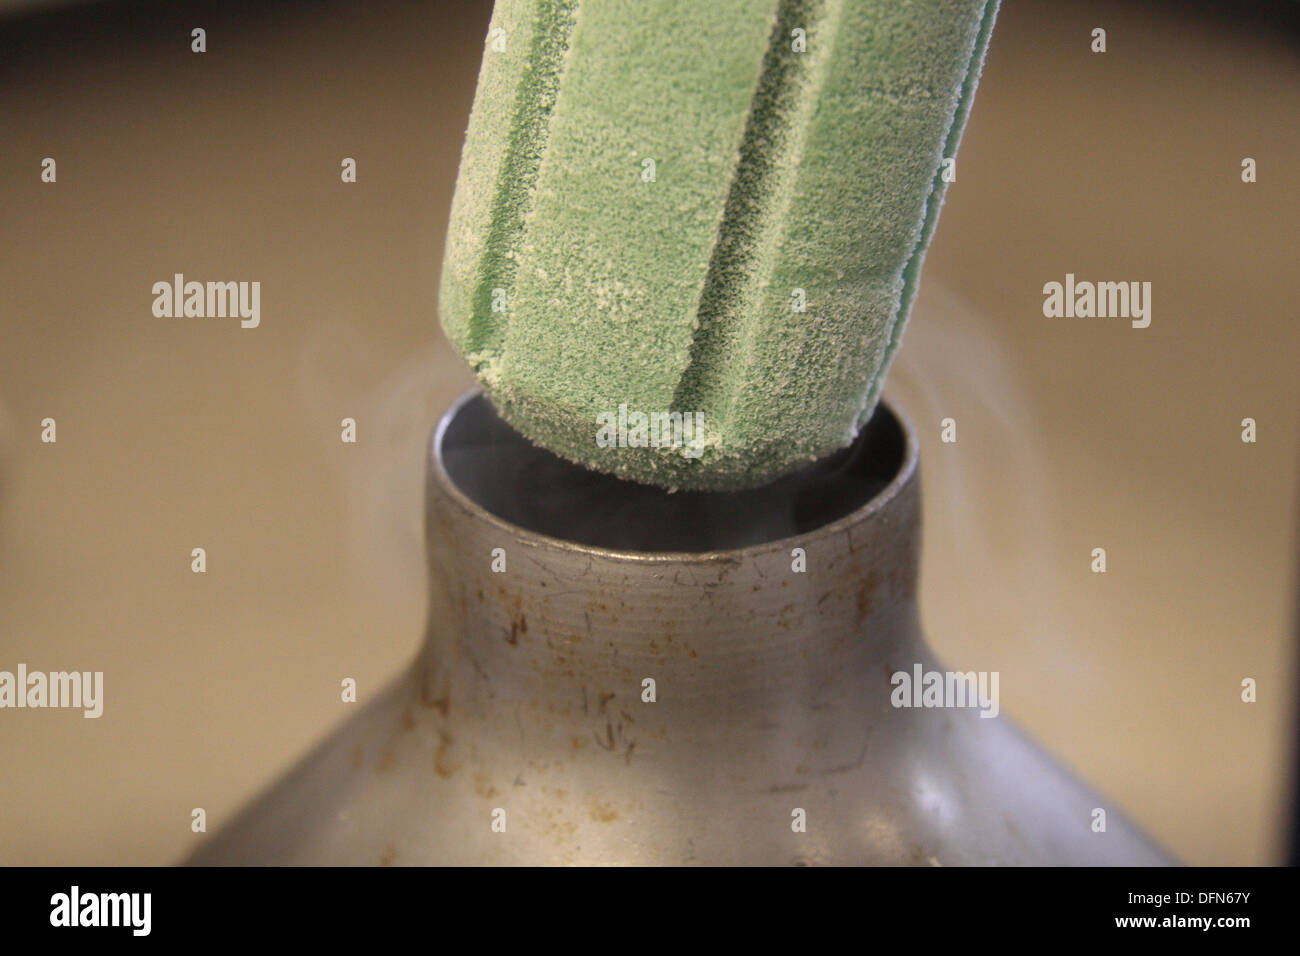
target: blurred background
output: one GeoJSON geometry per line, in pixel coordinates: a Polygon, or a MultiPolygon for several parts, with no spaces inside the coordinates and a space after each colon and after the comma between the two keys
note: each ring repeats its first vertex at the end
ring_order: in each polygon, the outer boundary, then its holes
{"type": "MultiPolygon", "coordinates": [[[[0,669],[103,670],[104,715],[9,709],[0,714],[0,864],[156,864],[179,860],[197,845],[190,810],[205,808],[210,832],[354,710],[340,700],[340,680],[353,676],[364,702],[412,659],[429,611],[421,526],[425,441],[440,412],[472,379],[440,334],[434,305],[446,220],[491,4],[394,2],[0,3],[0,669]],[[260,280],[262,324],[154,318],[152,284],[178,272],[200,280],[260,280]],[[342,418],[357,420],[357,444],[340,442],[342,418]],[[57,419],[57,444],[39,440],[44,417],[57,419]],[[207,549],[207,574],[190,572],[194,547],[207,549]],[[40,182],[42,158],[57,160],[57,183],[40,182]],[[190,52],[192,28],[206,29],[207,53],[190,52]],[[357,183],[340,182],[342,158],[356,159],[357,183]]],[[[1187,863],[1270,863],[1285,859],[1293,757],[1300,333],[1296,286],[1300,73],[1294,5],[1006,0],[890,391],[920,429],[926,507],[922,618],[933,646],[951,667],[1001,671],[1002,710],[1187,863]],[[1070,272],[1082,279],[1151,281],[1152,326],[1139,331],[1120,319],[1044,319],[1042,286],[1070,272]],[[956,444],[938,441],[944,417],[958,421],[956,444]],[[1107,574],[1091,573],[1094,547],[1107,549],[1107,574]],[[1257,160],[1258,182],[1241,182],[1242,158],[1257,160]],[[1257,420],[1258,443],[1240,441],[1244,417],[1257,420]],[[1107,30],[1107,53],[1090,52],[1093,28],[1107,30]],[[1257,703],[1241,702],[1244,677],[1258,681],[1257,703]]]]}

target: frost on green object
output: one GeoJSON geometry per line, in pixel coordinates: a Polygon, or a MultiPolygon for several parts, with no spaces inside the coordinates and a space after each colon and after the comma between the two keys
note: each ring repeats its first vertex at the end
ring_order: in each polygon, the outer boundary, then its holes
{"type": "Polygon", "coordinates": [[[439,301],[444,331],[473,367],[502,416],[530,439],[571,460],[621,477],[671,488],[722,490],[759,485],[848,444],[871,413],[914,297],[923,256],[944,196],[943,159],[954,156],[996,14],[997,0],[709,0],[498,0],[489,31],[451,214],[439,301]],[[598,427],[623,406],[626,413],[698,412],[704,425],[689,446],[602,447],[598,427]]]}

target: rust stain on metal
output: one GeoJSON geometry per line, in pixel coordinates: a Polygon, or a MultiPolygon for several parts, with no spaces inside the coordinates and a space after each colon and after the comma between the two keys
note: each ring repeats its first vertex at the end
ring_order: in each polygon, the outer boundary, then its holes
{"type": "Polygon", "coordinates": [[[878,577],[874,569],[863,575],[856,596],[857,625],[862,625],[870,615],[873,609],[874,595],[878,585],[878,577]]]}
{"type": "Polygon", "coordinates": [[[441,698],[433,699],[421,698],[422,703],[425,707],[436,710],[444,718],[448,717],[450,702],[449,695],[443,695],[441,698]]]}
{"type": "Polygon", "coordinates": [[[783,628],[789,630],[793,628],[793,620],[796,616],[798,611],[798,606],[794,603],[787,603],[782,607],[778,613],[778,625],[783,628]]]}
{"type": "Polygon", "coordinates": [[[451,760],[449,751],[453,741],[450,735],[440,730],[439,735],[439,742],[434,759],[434,770],[441,778],[448,778],[454,774],[458,768],[451,760]]]}
{"type": "Polygon", "coordinates": [[[482,798],[489,799],[497,795],[498,791],[491,783],[489,778],[484,773],[475,773],[474,778],[474,788],[477,795],[482,798]]]}
{"type": "MultiPolygon", "coordinates": [[[[509,635],[505,639],[507,643],[513,646],[517,646],[520,638],[527,635],[528,627],[526,616],[521,610],[516,617],[512,616],[509,635]]],[[[548,635],[548,647],[550,642],[548,635]]]]}
{"type": "Polygon", "coordinates": [[[809,784],[786,784],[784,785],[774,785],[767,788],[764,792],[771,794],[794,792],[798,792],[808,789],[809,784]]]}

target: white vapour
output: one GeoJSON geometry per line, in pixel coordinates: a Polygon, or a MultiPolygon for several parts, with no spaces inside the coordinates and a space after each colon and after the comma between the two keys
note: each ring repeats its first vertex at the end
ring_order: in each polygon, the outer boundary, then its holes
{"type": "Polygon", "coordinates": [[[1090,670],[1085,637],[1064,632],[1058,602],[1062,543],[1061,512],[1047,454],[1047,435],[1032,406],[1025,377],[996,318],[932,282],[922,292],[888,383],[887,394],[908,414],[921,437],[924,529],[922,609],[929,639],[939,653],[962,665],[978,661],[991,670],[1015,657],[1037,659],[1032,668],[1068,668],[1080,678],[1090,670]],[[941,443],[940,422],[946,417],[957,420],[957,444],[941,443]]]}

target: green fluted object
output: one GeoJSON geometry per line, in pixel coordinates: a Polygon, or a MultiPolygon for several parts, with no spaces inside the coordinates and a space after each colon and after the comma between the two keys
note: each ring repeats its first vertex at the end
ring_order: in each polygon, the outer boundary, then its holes
{"type": "Polygon", "coordinates": [[[441,323],[507,421],[532,440],[579,464],[634,480],[672,488],[723,490],[759,485],[848,444],[873,410],[917,288],[923,256],[935,222],[996,13],[997,0],[710,0],[498,0],[491,23],[452,208],[440,293],[441,323]]]}

